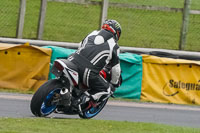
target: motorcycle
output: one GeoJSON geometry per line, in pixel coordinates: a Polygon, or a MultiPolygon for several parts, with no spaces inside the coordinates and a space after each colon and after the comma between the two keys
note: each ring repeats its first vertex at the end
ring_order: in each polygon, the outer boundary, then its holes
{"type": "MultiPolygon", "coordinates": [[[[36,116],[40,117],[44,117],[49,115],[52,113],[56,113],[70,115],[79,115],[80,118],[88,119],[92,118],[98,114],[99,114],[106,104],[110,96],[113,96],[112,93],[107,97],[102,100],[95,102],[91,100],[88,101],[78,106],[78,109],[74,107],[72,103],[84,93],[88,93],[89,89],[81,83],[79,81],[79,75],[77,71],[77,67],[66,59],[59,59],[55,60],[52,68],[51,71],[56,77],[55,79],[51,79],[46,82],[36,91],[31,100],[30,109],[31,107],[31,112],[36,116]]],[[[109,82],[110,81],[110,77],[111,75],[109,71],[103,70],[99,72],[101,73],[100,74],[103,78],[109,82]]],[[[120,75],[121,80],[120,80],[122,83],[122,79],[120,75]]]]}

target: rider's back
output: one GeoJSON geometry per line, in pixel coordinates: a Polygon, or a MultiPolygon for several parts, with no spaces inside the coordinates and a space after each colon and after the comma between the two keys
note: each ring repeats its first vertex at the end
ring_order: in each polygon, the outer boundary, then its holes
{"type": "Polygon", "coordinates": [[[79,51],[78,51],[80,55],[84,56],[86,58],[94,65],[99,68],[103,68],[112,58],[116,58],[111,56],[113,56],[113,51],[118,49],[118,46],[113,38],[113,35],[109,32],[105,30],[101,30],[99,31],[94,31],[87,36],[83,41],[81,45],[81,47],[79,51]]]}

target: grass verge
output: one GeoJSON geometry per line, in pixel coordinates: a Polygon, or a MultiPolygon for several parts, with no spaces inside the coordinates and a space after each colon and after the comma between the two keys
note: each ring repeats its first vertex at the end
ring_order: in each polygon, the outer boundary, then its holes
{"type": "Polygon", "coordinates": [[[90,119],[92,120],[74,119],[61,119],[35,118],[37,119],[29,118],[0,118],[0,133],[36,133],[34,132],[41,133],[47,132],[50,133],[65,133],[63,132],[72,133],[124,133],[199,133],[200,129],[196,128],[192,128],[173,126],[166,125],[160,124],[147,123],[135,122],[129,122],[125,121],[121,122],[114,121],[96,120],[90,119]]]}

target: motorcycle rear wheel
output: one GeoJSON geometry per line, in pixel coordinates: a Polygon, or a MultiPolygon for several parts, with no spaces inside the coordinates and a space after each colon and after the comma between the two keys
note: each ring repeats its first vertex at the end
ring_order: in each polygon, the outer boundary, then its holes
{"type": "Polygon", "coordinates": [[[53,105],[48,102],[52,99],[52,98],[55,93],[59,93],[63,86],[61,82],[62,81],[60,81],[56,79],[52,79],[43,84],[36,92],[33,96],[31,101],[30,108],[32,113],[36,116],[43,117],[48,115],[55,111],[55,110],[57,106],[55,104],[53,105]]]}

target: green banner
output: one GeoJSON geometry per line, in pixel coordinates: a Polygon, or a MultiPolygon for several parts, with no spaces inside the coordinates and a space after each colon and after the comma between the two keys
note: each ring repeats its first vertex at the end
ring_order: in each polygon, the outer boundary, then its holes
{"type": "Polygon", "coordinates": [[[117,97],[123,98],[136,99],[140,99],[141,93],[142,75],[142,56],[136,54],[128,53],[121,53],[120,56],[120,64],[122,71],[122,75],[123,81],[122,85],[118,88],[116,90],[114,95],[117,97]]]}
{"type": "MultiPolygon", "coordinates": [[[[120,56],[120,63],[122,71],[123,84],[118,88],[116,90],[114,95],[117,97],[123,98],[136,99],[140,99],[141,93],[142,72],[142,56],[136,54],[126,53],[121,53],[120,56]]],[[[53,46],[45,46],[45,48],[51,48],[52,50],[51,65],[51,67],[55,59],[64,57],[68,57],[68,56],[76,51],[76,50],[53,46]]],[[[54,75],[50,73],[49,75],[49,79],[52,79],[56,77],[54,75]]]]}
{"type": "MultiPolygon", "coordinates": [[[[50,70],[52,66],[54,61],[59,58],[66,58],[70,55],[76,51],[77,50],[62,48],[64,47],[50,46],[44,46],[44,48],[51,48],[52,50],[52,54],[51,59],[50,70]]],[[[53,79],[56,77],[51,73],[49,73],[49,79],[53,79]]]]}

